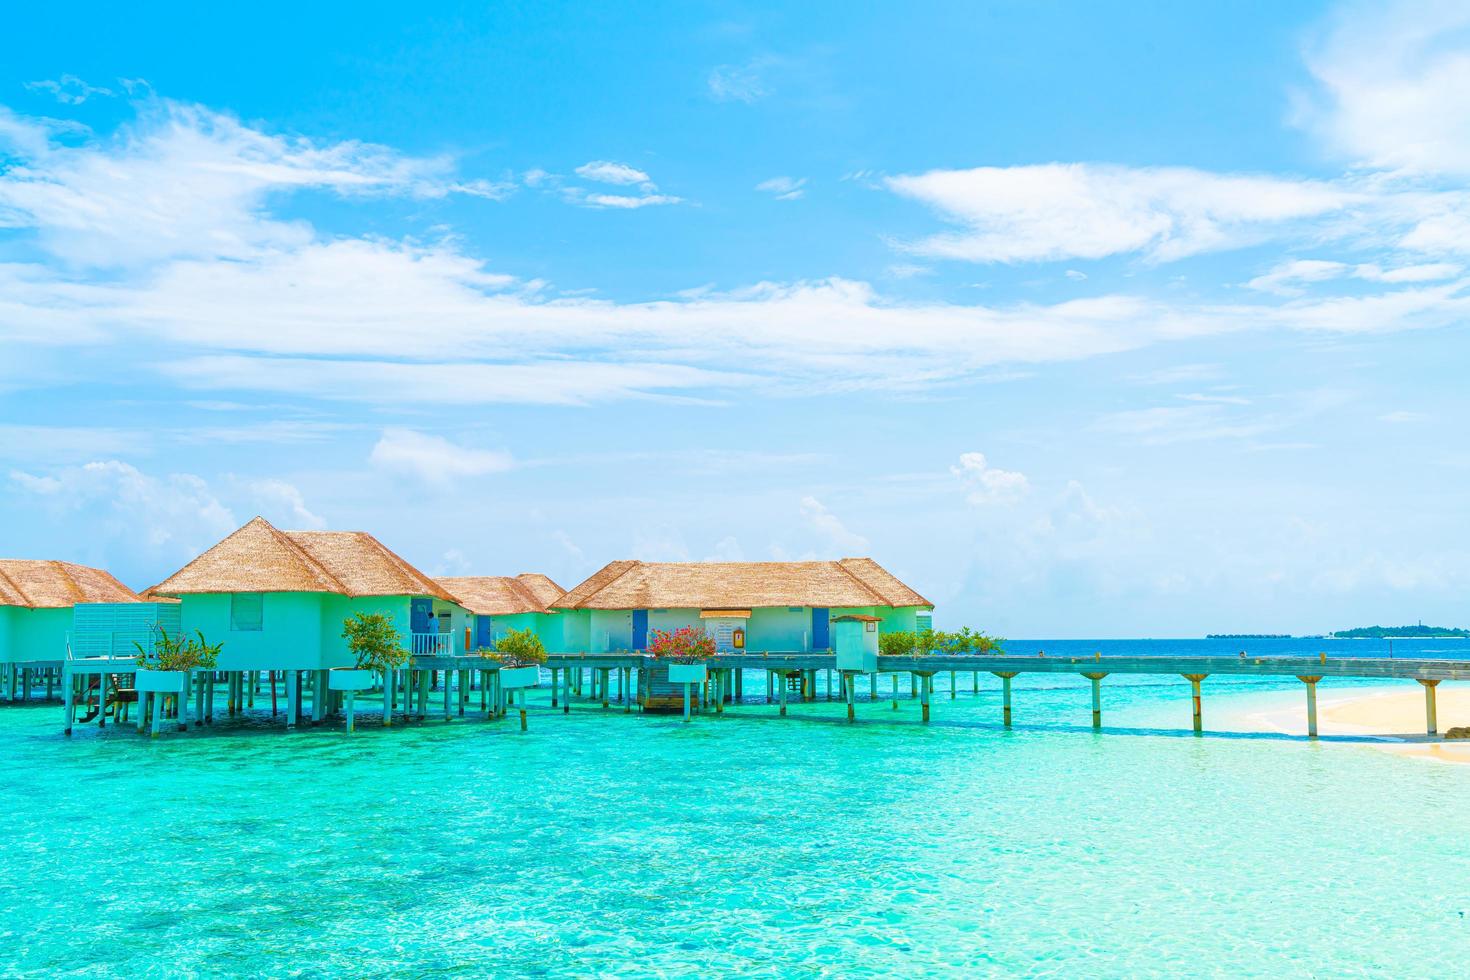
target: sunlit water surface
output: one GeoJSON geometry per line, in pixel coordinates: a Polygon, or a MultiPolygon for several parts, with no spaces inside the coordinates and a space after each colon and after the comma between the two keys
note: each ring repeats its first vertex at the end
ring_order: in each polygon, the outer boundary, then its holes
{"type": "MultiPolygon", "coordinates": [[[[1317,744],[1282,736],[1189,735],[1188,686],[1181,680],[1108,678],[1103,733],[1090,730],[1088,686],[1079,677],[1018,678],[1015,729],[1001,728],[998,682],[986,675],[977,696],[963,674],[954,700],[940,674],[932,725],[919,725],[917,703],[859,700],[859,724],[847,725],[841,703],[793,704],[788,719],[756,697],[753,673],[745,704],[691,723],[580,704],[567,717],[536,692],[527,734],[511,721],[437,720],[384,731],[373,716],[351,737],[337,727],[286,733],[265,714],[150,741],[129,730],[87,728],[64,740],[58,706],[0,707],[0,742],[6,750],[0,957],[5,975],[341,974],[414,975],[446,973],[846,975],[1334,975],[1384,971],[1403,976],[1458,975],[1470,945],[1470,768],[1394,757],[1359,744],[1317,744]]],[[[1215,712],[1300,695],[1299,683],[1206,681],[1206,724],[1215,712]]],[[[1072,654],[1099,645],[1050,643],[1049,652],[1072,654]]]]}

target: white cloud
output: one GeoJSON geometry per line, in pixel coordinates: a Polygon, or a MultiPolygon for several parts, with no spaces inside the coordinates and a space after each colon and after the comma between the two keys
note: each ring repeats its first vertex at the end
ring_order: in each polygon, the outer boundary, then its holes
{"type": "Polygon", "coordinates": [[[301,491],[290,483],[277,479],[265,479],[251,482],[248,487],[267,518],[272,519],[279,515],[288,519],[282,522],[293,529],[302,530],[322,529],[326,527],[326,521],[308,509],[301,491]]]}
{"type": "Polygon", "coordinates": [[[770,94],[761,76],[765,61],[758,59],[743,65],[721,65],[711,70],[707,78],[707,89],[712,98],[721,102],[736,101],[750,104],[770,94]]]}
{"type": "Polygon", "coordinates": [[[307,245],[313,237],[308,225],[269,217],[264,210],[270,195],[315,187],[343,194],[389,193],[431,197],[460,192],[494,197],[494,184],[451,180],[449,159],[408,158],[384,147],[352,142],[317,144],[305,139],[269,135],[202,107],[159,101],[148,104],[137,124],[110,140],[73,146],[51,143],[34,123],[16,139],[17,124],[0,128],[0,135],[26,154],[20,165],[0,174],[0,227],[34,229],[43,248],[66,262],[87,266],[135,266],[166,258],[218,258],[240,260],[307,245]]]}
{"type": "Polygon", "coordinates": [[[717,543],[712,554],[703,560],[710,562],[739,562],[745,560],[744,552],[737,538],[733,536],[726,536],[717,543]]]}
{"type": "Polygon", "coordinates": [[[1398,424],[1413,423],[1429,420],[1430,416],[1424,413],[1404,410],[1398,410],[1378,416],[1379,421],[1398,424]]]}
{"type": "Polygon", "coordinates": [[[441,437],[402,428],[386,428],[370,453],[369,460],[373,465],[386,471],[413,476],[429,484],[447,485],[458,479],[503,472],[513,468],[516,463],[509,453],[463,447],[441,437]]]}
{"type": "Polygon", "coordinates": [[[1458,0],[1402,0],[1384,3],[1355,3],[1342,7],[1306,52],[1307,65],[1321,89],[1301,102],[1298,121],[1323,137],[1332,147],[1356,163],[1377,168],[1448,174],[1470,174],[1470,7],[1458,0]]]}
{"type": "Polygon", "coordinates": [[[886,178],[887,188],[928,205],[963,230],[934,236],[902,246],[920,254],[982,262],[1007,262],[1101,257],[1139,251],[1158,262],[1248,244],[1264,237],[1275,225],[1337,212],[1353,201],[1355,195],[1330,183],[1259,175],[1221,175],[1185,168],[1131,168],[1099,164],[1053,164],[949,170],[886,178]]]}
{"type": "Polygon", "coordinates": [[[787,176],[779,176],[762,181],[755,186],[756,190],[772,194],[777,200],[793,200],[802,197],[805,192],[804,187],[807,182],[806,178],[794,178],[787,176]]]}
{"type": "Polygon", "coordinates": [[[1283,262],[1270,271],[1247,282],[1248,288],[1280,295],[1300,295],[1305,291],[1301,285],[1348,277],[1373,282],[1395,284],[1429,282],[1453,278],[1461,272],[1461,266],[1450,263],[1425,263],[1386,269],[1377,264],[1368,263],[1355,265],[1335,261],[1303,259],[1283,262]]]}
{"type": "Polygon", "coordinates": [[[116,352],[120,369],[157,373],[183,387],[200,392],[256,391],[391,404],[586,403],[624,398],[674,395],[709,400],[725,389],[829,391],[876,389],[911,391],[972,378],[997,366],[1084,358],[1179,339],[1253,329],[1359,332],[1443,326],[1466,316],[1465,283],[1411,284],[1455,268],[1443,262],[1379,272],[1380,295],[1227,306],[1112,294],[1060,303],[969,304],[896,300],[866,283],[836,278],[700,291],[648,302],[611,302],[522,282],[487,269],[458,243],[323,236],[305,222],[281,220],[271,209],[276,192],[311,186],[339,193],[447,194],[461,183],[440,162],[406,159],[386,149],[270,136],[203,109],[154,103],[138,125],[112,140],[60,146],[47,124],[0,114],[0,130],[25,160],[0,176],[0,214],[9,225],[33,229],[48,261],[0,261],[0,342],[12,350],[81,346],[116,352]],[[115,266],[107,275],[75,272],[77,263],[115,266]]]}
{"type": "Polygon", "coordinates": [[[514,364],[464,363],[407,363],[380,361],[230,356],[205,356],[165,362],[157,368],[184,388],[219,389],[311,394],[321,398],[389,404],[540,404],[575,405],[737,385],[745,377],[672,364],[548,361],[514,364]]]}
{"type": "Polygon", "coordinates": [[[1155,407],[1111,413],[1100,418],[1093,426],[1097,431],[1129,437],[1147,445],[1161,445],[1222,439],[1248,439],[1283,427],[1283,420],[1269,417],[1241,418],[1230,414],[1224,405],[1207,403],[1184,406],[1155,407]]]}
{"type": "Polygon", "coordinates": [[[576,197],[577,201],[589,207],[628,210],[651,206],[668,205],[681,203],[682,199],[671,195],[647,194],[639,196],[587,193],[576,197]]]}
{"type": "Polygon", "coordinates": [[[1303,291],[1299,284],[1324,281],[1338,278],[1347,272],[1350,267],[1342,262],[1319,260],[1292,260],[1280,264],[1267,273],[1252,279],[1246,283],[1247,287],[1255,290],[1285,295],[1300,295],[1303,291]]]}
{"type": "Polygon", "coordinates": [[[115,93],[107,88],[90,85],[75,75],[63,74],[58,80],[43,80],[26,83],[26,89],[49,92],[58,102],[69,105],[80,105],[93,95],[112,97],[115,93]]]}
{"type": "Polygon", "coordinates": [[[682,535],[676,528],[669,526],[657,526],[638,529],[634,535],[631,551],[633,559],[652,562],[683,562],[689,560],[689,553],[687,545],[682,535]]]}
{"type": "Polygon", "coordinates": [[[138,455],[151,451],[153,444],[152,433],[106,427],[80,427],[0,424],[0,460],[29,465],[77,463],[112,454],[138,455]]]}
{"type": "Polygon", "coordinates": [[[576,174],[589,180],[617,185],[646,185],[650,190],[653,186],[648,174],[623,163],[608,161],[592,161],[576,168],[576,174]]]}
{"type": "Polygon", "coordinates": [[[958,478],[967,490],[967,500],[971,505],[1004,504],[1016,503],[1030,491],[1030,485],[1026,476],[1019,472],[995,468],[989,464],[984,454],[977,452],[967,452],[960,455],[958,464],[950,468],[951,473],[958,478]]]}
{"type": "Polygon", "coordinates": [[[36,475],[22,471],[11,471],[11,482],[57,518],[86,521],[107,537],[129,539],[138,550],[177,556],[192,555],[236,528],[237,520],[200,476],[179,472],[159,478],[144,473],[128,463],[106,459],[60,470],[51,475],[36,475]]]}
{"type": "Polygon", "coordinates": [[[807,524],[823,538],[833,548],[846,553],[845,557],[868,549],[868,539],[849,530],[836,515],[832,514],[823,503],[813,496],[804,496],[800,502],[800,511],[807,524]]]}

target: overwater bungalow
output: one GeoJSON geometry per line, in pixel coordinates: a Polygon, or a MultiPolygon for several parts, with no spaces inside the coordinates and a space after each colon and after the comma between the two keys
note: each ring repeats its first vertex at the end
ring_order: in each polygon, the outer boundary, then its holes
{"type": "Polygon", "coordinates": [[[565,591],[546,575],[534,573],[523,573],[515,576],[488,576],[442,577],[435,579],[472,617],[471,647],[476,648],[493,648],[497,638],[510,630],[531,629],[549,650],[567,650],[564,629],[566,619],[552,607],[565,591]]]}
{"type": "Polygon", "coordinates": [[[32,678],[45,678],[49,687],[67,655],[69,637],[74,627],[76,606],[90,604],[137,604],[143,600],[105,570],[61,561],[0,559],[0,665],[9,698],[26,697],[32,678]]]}
{"type": "Polygon", "coordinates": [[[388,614],[415,654],[438,655],[466,647],[471,617],[451,593],[365,532],[333,531],[281,531],[258,516],[148,591],[181,600],[181,626],[186,632],[201,631],[209,642],[222,642],[217,669],[224,671],[321,671],[354,664],[342,632],[344,620],[359,612],[388,614]]]}
{"type": "Polygon", "coordinates": [[[660,563],[633,560],[613,561],[552,604],[564,614],[567,649],[596,653],[647,649],[649,631],[701,626],[713,634],[721,652],[814,652],[832,648],[832,619],[841,616],[875,616],[884,631],[927,629],[931,623],[933,604],[870,558],[845,558],[837,561],[660,563]]]}

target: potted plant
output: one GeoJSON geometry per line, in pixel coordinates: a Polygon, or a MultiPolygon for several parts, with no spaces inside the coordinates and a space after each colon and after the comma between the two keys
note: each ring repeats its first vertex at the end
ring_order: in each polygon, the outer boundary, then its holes
{"type": "Polygon", "coordinates": [[[355,659],[355,666],[334,668],[328,672],[328,688],[337,691],[361,691],[371,689],[375,682],[375,675],[400,667],[408,660],[409,652],[403,644],[403,636],[395,629],[392,615],[360,612],[345,620],[342,635],[355,659]]]}
{"type": "Polygon", "coordinates": [[[210,670],[215,667],[222,643],[208,644],[201,632],[196,630],[193,638],[181,633],[173,637],[162,627],[154,625],[152,642],[146,647],[135,640],[134,645],[138,651],[135,688],[140,693],[182,694],[190,671],[198,669],[210,670]]]}
{"type": "Polygon", "coordinates": [[[695,627],[685,627],[673,631],[651,630],[652,639],[648,646],[648,653],[654,657],[668,662],[669,679],[671,683],[703,684],[709,675],[706,660],[716,655],[717,650],[714,638],[705,630],[695,627]]]}
{"type": "Polygon", "coordinates": [[[496,640],[493,650],[481,648],[480,656],[499,662],[500,685],[506,689],[515,689],[535,686],[540,680],[540,666],[547,662],[547,653],[541,640],[530,628],[518,630],[510,630],[496,640]]]}

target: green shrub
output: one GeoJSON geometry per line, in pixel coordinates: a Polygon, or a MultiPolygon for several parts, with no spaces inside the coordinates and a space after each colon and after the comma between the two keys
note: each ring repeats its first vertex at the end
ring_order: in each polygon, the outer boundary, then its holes
{"type": "Polygon", "coordinates": [[[910,656],[916,653],[918,638],[915,633],[907,631],[895,631],[893,632],[881,632],[879,636],[879,651],[881,655],[887,657],[910,656]]]}
{"type": "Polygon", "coordinates": [[[394,628],[392,615],[378,613],[360,613],[344,620],[343,638],[347,639],[349,648],[356,659],[357,668],[383,672],[400,667],[408,661],[409,651],[403,646],[403,636],[394,628]]]}
{"type": "Polygon", "coordinates": [[[182,633],[171,637],[164,628],[155,625],[153,642],[150,649],[135,641],[134,646],[138,650],[137,665],[140,669],[167,671],[189,671],[199,669],[209,670],[215,668],[222,643],[208,644],[201,631],[196,630],[193,638],[182,633]]]}
{"type": "Polygon", "coordinates": [[[499,661],[504,667],[534,666],[546,663],[548,657],[543,643],[531,628],[518,630],[512,629],[497,639],[493,650],[480,650],[480,654],[499,661]]]}

